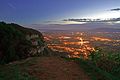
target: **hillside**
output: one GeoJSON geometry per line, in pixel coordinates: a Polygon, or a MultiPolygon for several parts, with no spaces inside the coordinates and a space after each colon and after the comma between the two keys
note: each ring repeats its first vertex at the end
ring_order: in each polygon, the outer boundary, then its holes
{"type": "Polygon", "coordinates": [[[0,38],[1,36],[0,42],[1,46],[0,44],[0,64],[8,63],[12,61],[18,60],[26,58],[30,56],[35,56],[40,54],[38,53],[42,53],[45,49],[48,46],[44,47],[45,46],[45,42],[43,37],[41,33],[35,30],[27,28],[25,28],[19,25],[13,23],[9,24],[8,24],[4,22],[0,22],[0,38]]]}
{"type": "Polygon", "coordinates": [[[29,58],[25,60],[19,61],[9,64],[0,66],[0,80],[9,80],[7,79],[16,80],[90,80],[90,78],[89,77],[79,65],[73,61],[69,61],[59,57],[32,57],[34,58],[29,58]],[[12,74],[9,74],[10,73],[12,74]]]}

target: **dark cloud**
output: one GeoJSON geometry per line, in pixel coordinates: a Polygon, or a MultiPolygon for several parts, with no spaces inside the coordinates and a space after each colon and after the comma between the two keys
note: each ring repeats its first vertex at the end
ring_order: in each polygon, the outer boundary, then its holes
{"type": "Polygon", "coordinates": [[[114,18],[102,20],[100,19],[89,19],[83,18],[85,19],[65,19],[62,21],[68,21],[81,22],[115,22],[120,21],[120,18],[114,18]]]}
{"type": "Polygon", "coordinates": [[[120,11],[120,8],[113,8],[115,9],[110,9],[110,11],[120,11]]]}

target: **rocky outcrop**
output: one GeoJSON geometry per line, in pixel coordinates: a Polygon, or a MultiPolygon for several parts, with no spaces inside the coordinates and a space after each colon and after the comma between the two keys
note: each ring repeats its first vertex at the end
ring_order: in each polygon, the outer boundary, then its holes
{"type": "Polygon", "coordinates": [[[26,58],[30,56],[36,56],[49,54],[48,50],[50,50],[47,48],[47,44],[45,43],[43,35],[38,31],[28,28],[25,28],[17,24],[11,23],[12,24],[3,23],[5,22],[0,22],[0,39],[1,37],[0,42],[0,63],[6,63],[17,60],[26,58]]]}

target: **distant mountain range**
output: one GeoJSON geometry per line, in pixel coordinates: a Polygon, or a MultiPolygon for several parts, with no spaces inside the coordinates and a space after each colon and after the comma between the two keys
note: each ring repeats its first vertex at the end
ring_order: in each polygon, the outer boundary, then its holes
{"type": "Polygon", "coordinates": [[[57,31],[61,32],[59,31],[103,31],[101,32],[105,31],[112,32],[117,32],[115,31],[120,32],[120,24],[112,24],[106,23],[108,24],[104,23],[100,23],[94,22],[93,23],[79,24],[63,24],[65,25],[57,24],[45,24],[47,25],[39,24],[35,24],[27,26],[28,27],[35,29],[41,32],[46,32],[57,31]]]}
{"type": "Polygon", "coordinates": [[[88,31],[97,32],[120,32],[120,29],[110,28],[97,28],[95,29],[94,29],[88,31]]]}

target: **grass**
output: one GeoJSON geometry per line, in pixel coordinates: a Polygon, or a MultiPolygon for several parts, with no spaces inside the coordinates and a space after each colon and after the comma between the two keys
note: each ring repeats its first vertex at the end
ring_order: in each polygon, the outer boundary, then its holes
{"type": "Polygon", "coordinates": [[[73,60],[77,62],[80,66],[80,67],[84,69],[87,75],[90,76],[91,79],[94,80],[120,80],[120,79],[107,72],[104,71],[97,67],[93,64],[89,63],[89,61],[86,61],[82,59],[76,58],[64,58],[67,60],[73,60]]]}
{"type": "MultiPolygon", "coordinates": [[[[34,64],[35,60],[35,58],[32,59],[22,63],[14,63],[16,64],[12,63],[14,64],[0,65],[0,80],[39,80],[33,76],[29,75],[27,72],[27,67],[33,64],[34,64]]],[[[21,60],[20,62],[22,62],[21,60]]]]}

